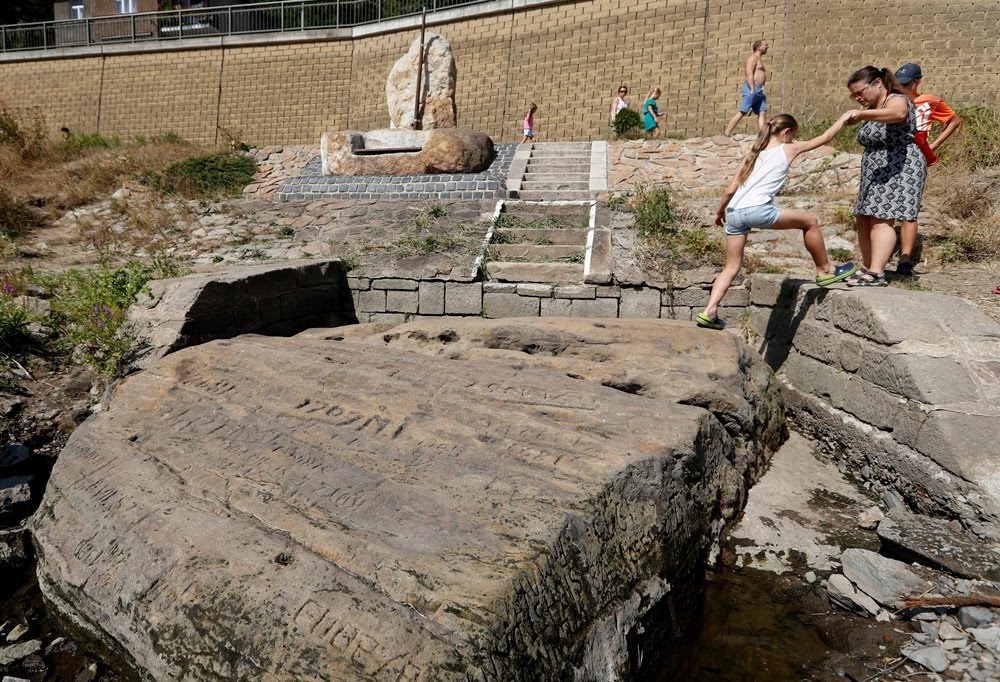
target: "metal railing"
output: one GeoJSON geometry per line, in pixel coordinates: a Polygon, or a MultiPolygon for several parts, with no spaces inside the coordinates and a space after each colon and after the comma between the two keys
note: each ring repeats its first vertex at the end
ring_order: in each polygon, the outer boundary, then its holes
{"type": "Polygon", "coordinates": [[[392,18],[418,15],[426,3],[428,13],[485,1],[483,0],[353,0],[286,0],[259,4],[142,13],[72,20],[0,26],[0,52],[38,50],[118,43],[135,43],[147,41],[167,41],[210,36],[299,31],[314,29],[346,28],[379,22],[392,18]]]}

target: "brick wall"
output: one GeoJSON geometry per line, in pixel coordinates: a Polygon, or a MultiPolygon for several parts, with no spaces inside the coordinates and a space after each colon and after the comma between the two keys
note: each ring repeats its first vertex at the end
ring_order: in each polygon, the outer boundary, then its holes
{"type": "MultiPolygon", "coordinates": [[[[924,89],[955,103],[995,105],[1000,96],[1000,73],[996,67],[1000,46],[1000,5],[993,0],[949,0],[933,3],[915,0],[833,0],[825,4],[807,0],[663,0],[623,3],[618,0],[584,0],[575,2],[533,4],[511,10],[509,4],[489,3],[457,12],[447,23],[429,27],[452,40],[458,66],[457,100],[460,125],[488,132],[498,143],[520,140],[520,120],[529,101],[538,103],[537,128],[540,141],[600,139],[607,134],[607,108],[619,82],[630,86],[633,105],[638,109],[652,85],[663,88],[664,132],[679,136],[718,133],[735,110],[743,63],[752,41],[762,36],[770,39],[768,96],[771,110],[828,117],[849,107],[844,81],[852,71],[867,64],[894,66],[917,60],[925,69],[924,89]]],[[[390,68],[419,33],[415,20],[397,20],[398,29],[375,34],[370,29],[315,34],[314,40],[281,43],[207,42],[204,49],[149,52],[150,46],[75,52],[0,55],[0,100],[15,106],[41,106],[54,130],[62,126],[124,136],[173,131],[198,142],[218,141],[217,124],[261,145],[316,142],[323,130],[379,128],[388,125],[383,87],[390,68]]]]}

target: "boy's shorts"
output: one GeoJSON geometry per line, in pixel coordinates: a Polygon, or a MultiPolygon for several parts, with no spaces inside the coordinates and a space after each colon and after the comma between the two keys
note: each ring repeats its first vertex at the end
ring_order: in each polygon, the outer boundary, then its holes
{"type": "Polygon", "coordinates": [[[525,128],[523,132],[524,136],[526,137],[533,138],[533,130],[530,128],[525,128]]]}
{"type": "Polygon", "coordinates": [[[738,209],[727,208],[726,213],[725,234],[729,236],[737,236],[747,234],[751,228],[764,229],[771,227],[776,223],[780,216],[781,211],[772,203],[738,209]]]}
{"type": "Polygon", "coordinates": [[[741,88],[741,101],[738,108],[741,113],[746,114],[750,112],[757,114],[763,111],[767,111],[766,98],[762,86],[756,86],[752,92],[745,81],[741,88]]]}

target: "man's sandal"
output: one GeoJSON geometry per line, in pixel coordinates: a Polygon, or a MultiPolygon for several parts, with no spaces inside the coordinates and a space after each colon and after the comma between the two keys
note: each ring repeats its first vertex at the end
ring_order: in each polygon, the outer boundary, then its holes
{"type": "Polygon", "coordinates": [[[859,268],[853,263],[846,263],[835,268],[833,273],[822,275],[816,277],[816,284],[821,287],[825,287],[838,282],[845,280],[856,272],[859,268]]]}
{"type": "Polygon", "coordinates": [[[845,280],[847,285],[853,287],[885,287],[889,285],[883,274],[876,274],[871,272],[864,268],[860,268],[854,275],[845,280]]]}
{"type": "Polygon", "coordinates": [[[724,329],[726,325],[725,321],[717,317],[710,317],[703,312],[697,314],[695,319],[697,326],[716,330],[720,330],[724,329]]]}

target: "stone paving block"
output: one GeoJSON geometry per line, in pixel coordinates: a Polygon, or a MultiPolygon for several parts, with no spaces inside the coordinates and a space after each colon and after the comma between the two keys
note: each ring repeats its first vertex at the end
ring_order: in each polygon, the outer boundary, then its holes
{"type": "Polygon", "coordinates": [[[516,285],[516,292],[522,296],[529,296],[543,298],[549,298],[553,296],[553,286],[548,284],[528,283],[521,283],[516,285]]]}
{"type": "Polygon", "coordinates": [[[445,315],[478,315],[482,313],[483,307],[482,282],[467,283],[457,282],[446,282],[445,295],[445,315]]]}
{"type": "Polygon", "coordinates": [[[381,313],[372,313],[369,318],[369,322],[380,322],[396,324],[400,324],[407,321],[407,315],[402,313],[390,312],[383,312],[381,313]]]}
{"type": "Polygon", "coordinates": [[[246,294],[250,296],[256,296],[273,294],[294,289],[298,286],[298,270],[294,266],[275,270],[270,270],[253,274],[245,279],[246,294]]]}
{"type": "Polygon", "coordinates": [[[857,338],[838,331],[836,336],[837,342],[837,362],[843,370],[852,373],[857,372],[860,367],[863,355],[869,350],[869,344],[857,338]]]}
{"type": "Polygon", "coordinates": [[[765,274],[755,274],[750,277],[750,305],[772,307],[785,304],[788,294],[783,285],[785,276],[765,274]]]}
{"type": "Polygon", "coordinates": [[[547,299],[540,299],[541,305],[541,317],[569,317],[572,313],[572,299],[555,299],[549,298],[547,299]]]}
{"type": "Polygon", "coordinates": [[[621,287],[617,286],[595,286],[595,294],[597,298],[620,298],[621,291],[621,287]]]}
{"type": "Polygon", "coordinates": [[[409,291],[391,290],[386,292],[386,312],[417,313],[419,308],[419,295],[417,290],[409,291]]]}
{"type": "Polygon", "coordinates": [[[327,261],[323,262],[309,263],[298,268],[298,281],[297,283],[299,287],[308,287],[334,284],[343,282],[344,276],[344,266],[338,261],[327,261]]]}
{"type": "Polygon", "coordinates": [[[629,288],[622,288],[618,315],[622,318],[658,318],[660,314],[660,303],[661,293],[658,289],[650,288],[637,289],[629,288]]]}
{"type": "Polygon", "coordinates": [[[497,293],[483,293],[483,315],[488,318],[523,317],[540,316],[540,299],[536,297],[526,297],[515,294],[497,293]]]}
{"type": "Polygon", "coordinates": [[[687,306],[661,306],[660,313],[660,318],[664,319],[685,320],[689,321],[693,319],[694,309],[687,306]]]}
{"type": "Polygon", "coordinates": [[[996,447],[1000,429],[1000,413],[972,414],[945,409],[934,409],[929,412],[916,440],[915,449],[934,460],[939,465],[955,474],[984,486],[994,496],[1000,494],[1000,448],[996,447]]]}
{"type": "Polygon", "coordinates": [[[347,277],[348,286],[353,290],[367,290],[371,288],[371,279],[364,277],[347,277]]]}
{"type": "Polygon", "coordinates": [[[562,285],[554,287],[553,294],[554,298],[577,299],[592,299],[596,298],[596,287],[591,285],[562,285]]]}
{"type": "Polygon", "coordinates": [[[483,283],[483,293],[502,293],[513,294],[518,293],[518,284],[513,282],[507,282],[487,281],[483,283]]]}
{"type": "Polygon", "coordinates": [[[418,290],[418,281],[410,279],[387,278],[383,279],[376,279],[372,280],[371,287],[374,289],[391,290],[414,291],[418,290]]]}
{"type": "Polygon", "coordinates": [[[702,308],[707,304],[710,292],[710,289],[706,289],[698,286],[692,286],[683,288],[664,289],[661,295],[663,304],[671,303],[677,305],[702,308]]]}
{"type": "Polygon", "coordinates": [[[809,320],[804,320],[799,323],[795,337],[795,346],[798,351],[828,365],[839,366],[838,358],[840,346],[845,335],[829,325],[825,325],[809,320]]]}
{"type": "Polygon", "coordinates": [[[871,350],[862,356],[858,374],[867,380],[903,396],[929,404],[942,404],[976,402],[979,398],[977,386],[963,365],[950,357],[934,357],[911,352],[906,354],[886,353],[871,350]]]}
{"type": "Polygon", "coordinates": [[[360,314],[362,312],[367,313],[385,312],[386,308],[386,292],[381,290],[369,290],[358,292],[358,301],[356,309],[360,314]]]}
{"type": "Polygon", "coordinates": [[[418,291],[418,312],[423,315],[443,315],[445,308],[444,304],[445,290],[445,283],[440,281],[420,281],[418,291]]]}
{"type": "Polygon", "coordinates": [[[617,318],[619,301],[613,298],[589,299],[577,298],[579,299],[572,299],[572,308],[571,317],[617,318]]]}

